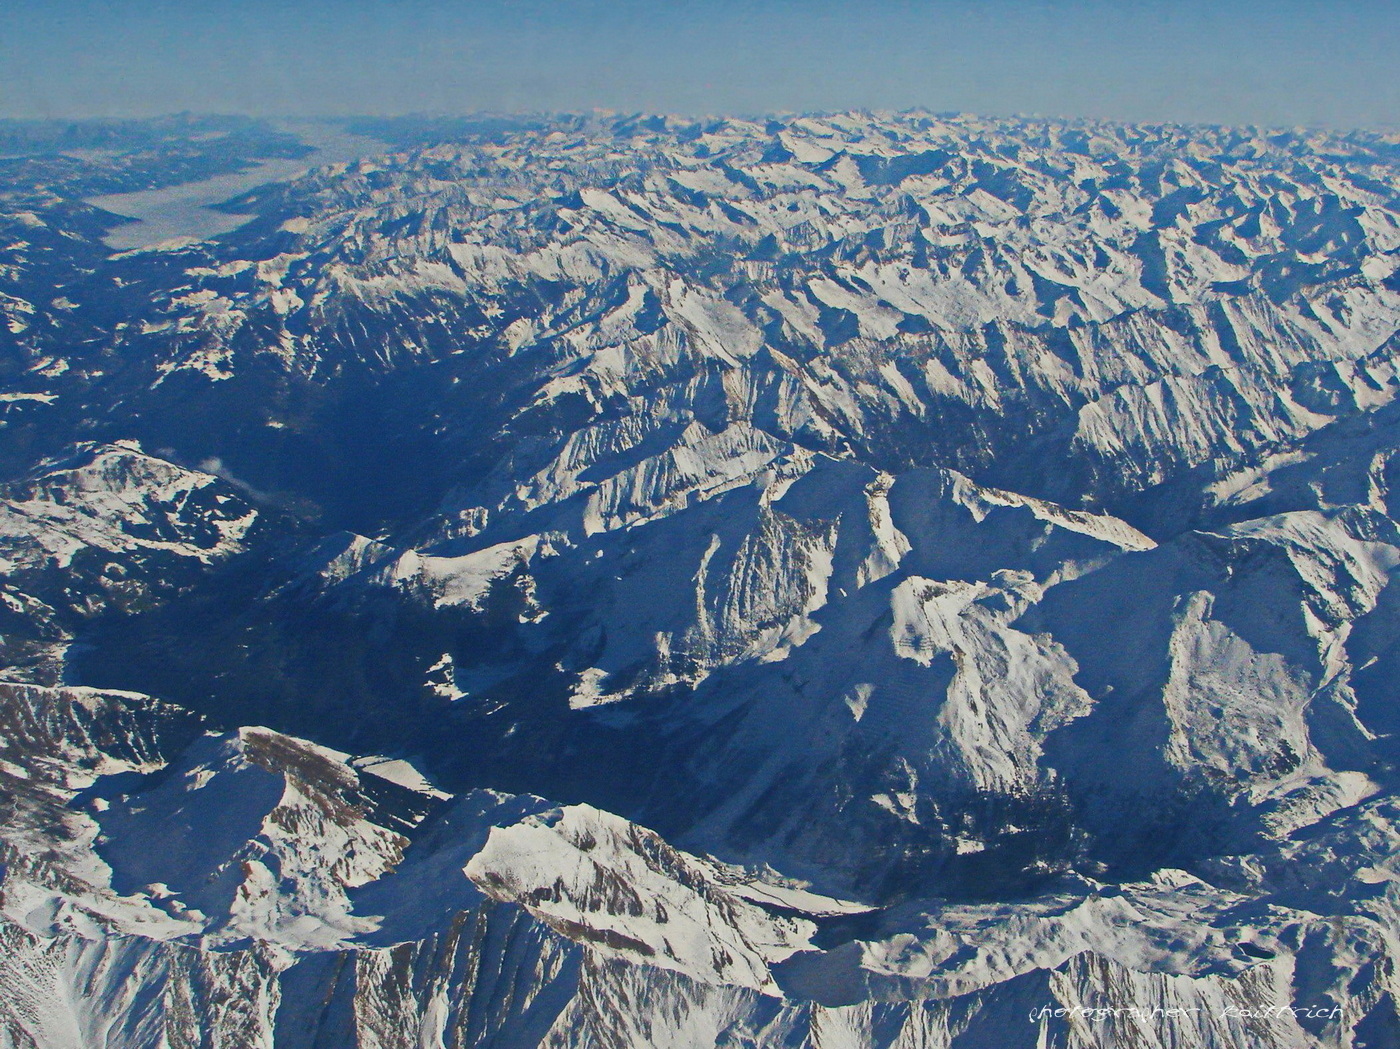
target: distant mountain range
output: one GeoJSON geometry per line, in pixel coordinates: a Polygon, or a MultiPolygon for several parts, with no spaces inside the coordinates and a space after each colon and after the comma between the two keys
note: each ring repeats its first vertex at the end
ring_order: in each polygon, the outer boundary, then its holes
{"type": "Polygon", "coordinates": [[[219,203],[248,221],[216,239],[113,252],[120,196],[316,156],[294,130],[243,118],[0,127],[0,1048],[872,1047],[895,1049],[1392,1049],[1400,1038],[1400,544],[1400,138],[1378,134],[1004,120],[862,112],[748,121],[617,116],[327,122],[348,159],[219,203]]]}

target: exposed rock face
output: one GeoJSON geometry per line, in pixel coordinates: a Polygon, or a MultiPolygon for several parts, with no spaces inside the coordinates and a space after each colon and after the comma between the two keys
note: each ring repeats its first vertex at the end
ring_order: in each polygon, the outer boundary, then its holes
{"type": "Polygon", "coordinates": [[[137,160],[38,161],[0,174],[0,389],[6,477],[0,496],[0,1046],[447,1046],[1352,1047],[1400,1045],[1396,777],[1400,440],[1400,154],[1386,137],[845,114],[763,122],[553,119],[322,170],[235,202],[253,221],[217,242],[107,256],[97,240],[110,221],[82,203],[137,160]]]}

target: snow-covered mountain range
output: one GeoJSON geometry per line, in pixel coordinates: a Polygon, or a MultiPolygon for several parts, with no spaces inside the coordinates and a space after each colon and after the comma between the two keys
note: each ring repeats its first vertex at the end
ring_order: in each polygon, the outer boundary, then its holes
{"type": "Polygon", "coordinates": [[[222,238],[112,254],[101,238],[122,220],[86,200],[150,184],[173,154],[201,173],[296,153],[274,129],[192,125],[181,153],[163,128],[66,153],[42,135],[0,178],[0,1047],[780,1046],[1386,1049],[1400,1044],[1400,599],[1390,585],[1400,558],[1400,140],[1393,136],[852,113],[755,121],[598,117],[450,123],[357,122],[386,152],[252,191],[225,206],[250,220],[222,238]]]}

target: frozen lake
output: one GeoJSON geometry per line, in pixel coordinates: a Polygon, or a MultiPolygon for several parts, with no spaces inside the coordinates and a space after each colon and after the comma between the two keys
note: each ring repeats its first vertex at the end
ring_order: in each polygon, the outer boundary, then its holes
{"type": "Polygon", "coordinates": [[[296,135],[316,151],[297,159],[271,159],[243,171],[157,189],[89,198],[87,202],[105,210],[139,220],[113,229],[104,241],[117,252],[173,243],[197,241],[233,231],[252,216],[226,213],[210,207],[265,183],[290,180],[315,167],[349,161],[384,151],[389,147],[377,140],[350,134],[336,127],[313,122],[287,121],[278,127],[296,135]]]}

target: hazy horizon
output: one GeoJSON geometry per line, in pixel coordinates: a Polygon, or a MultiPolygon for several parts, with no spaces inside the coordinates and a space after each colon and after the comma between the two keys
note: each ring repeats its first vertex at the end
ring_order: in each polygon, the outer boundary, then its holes
{"type": "Polygon", "coordinates": [[[497,3],[354,0],[277,5],[256,0],[233,9],[147,0],[111,6],[81,0],[59,7],[18,0],[0,47],[0,118],[142,117],[185,111],[287,117],[374,115],[615,111],[710,115],[872,109],[903,109],[1152,122],[1395,128],[1400,84],[1392,56],[1400,46],[1400,21],[1381,0],[1363,0],[1340,10],[1312,0],[1106,3],[1101,0],[986,0],[980,3],[878,1],[853,9],[829,2],[743,4],[717,0],[659,5],[626,0],[503,0],[497,3]]]}

